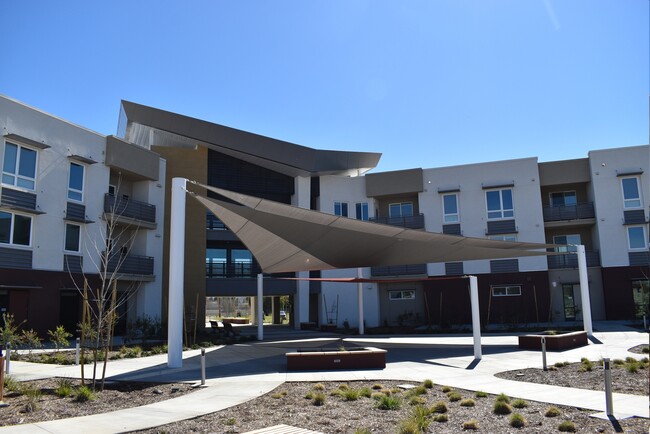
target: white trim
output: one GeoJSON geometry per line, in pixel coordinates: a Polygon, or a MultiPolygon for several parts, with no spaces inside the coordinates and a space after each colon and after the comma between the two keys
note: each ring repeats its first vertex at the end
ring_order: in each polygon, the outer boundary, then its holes
{"type": "Polygon", "coordinates": [[[506,220],[515,219],[514,191],[512,187],[506,187],[508,188],[486,189],[484,195],[485,201],[485,207],[487,220],[491,221],[506,220]],[[487,197],[489,192],[499,192],[500,209],[496,210],[490,211],[488,207],[488,201],[487,197]],[[503,196],[502,191],[508,190],[511,192],[512,208],[506,209],[504,207],[503,200],[503,196]],[[500,217],[490,217],[490,213],[495,213],[500,212],[500,217]],[[504,216],[505,212],[512,212],[512,216],[504,216]]]}
{"type": "Polygon", "coordinates": [[[521,285],[492,285],[490,286],[491,292],[493,297],[504,297],[521,296],[522,294],[522,289],[521,285]],[[496,294],[494,290],[497,288],[504,288],[506,293],[502,294],[496,294]],[[518,293],[509,293],[507,290],[511,288],[516,288],[518,289],[518,293]]]}
{"type": "Polygon", "coordinates": [[[77,161],[70,161],[68,168],[68,179],[67,196],[67,200],[74,201],[74,202],[83,203],[84,201],[85,180],[86,174],[86,169],[87,169],[86,165],[81,163],[77,161]],[[71,171],[72,165],[75,165],[81,167],[83,171],[82,176],[82,182],[81,191],[70,187],[71,175],[71,171]],[[81,195],[81,199],[70,198],[70,192],[74,193],[78,193],[81,195]]]}
{"type": "Polygon", "coordinates": [[[443,224],[448,224],[461,223],[460,212],[459,196],[457,192],[451,192],[449,193],[445,193],[441,195],[442,206],[443,216],[443,224]],[[456,213],[447,213],[445,207],[445,197],[450,196],[455,197],[456,207],[456,213]],[[455,217],[455,220],[447,220],[447,217],[455,217]]]}
{"type": "Polygon", "coordinates": [[[77,254],[81,253],[81,225],[76,224],[68,222],[64,222],[64,227],[63,250],[66,253],[77,253],[77,254]],[[68,226],[74,226],[79,228],[78,246],[78,250],[70,250],[66,249],[67,237],[68,226]]]}
{"type": "Polygon", "coordinates": [[[0,210],[0,211],[5,213],[11,215],[9,233],[9,243],[0,242],[0,245],[5,245],[14,247],[18,247],[27,249],[31,249],[33,245],[34,224],[34,220],[32,215],[20,213],[4,210],[0,210]],[[29,238],[29,244],[15,244],[13,241],[14,236],[15,220],[16,215],[30,219],[29,238]]]}
{"type": "Polygon", "coordinates": [[[15,143],[14,141],[4,139],[4,147],[3,151],[0,172],[0,184],[22,191],[29,192],[31,193],[37,191],[37,178],[39,173],[38,168],[39,153],[40,149],[20,143],[15,143]],[[20,163],[20,148],[24,148],[32,151],[36,153],[34,172],[34,178],[29,178],[18,174],[20,163]],[[6,156],[7,143],[8,143],[18,147],[15,164],[16,173],[4,172],[4,164],[6,156]],[[17,181],[19,177],[25,180],[33,181],[34,185],[33,189],[17,185],[17,181]],[[10,176],[14,176],[14,183],[12,184],[3,182],[3,180],[5,173],[10,176]]]}
{"type": "Polygon", "coordinates": [[[626,210],[643,209],[643,204],[641,188],[641,184],[638,176],[627,176],[620,178],[620,183],[621,191],[623,202],[623,208],[626,210]],[[623,182],[627,179],[634,179],[636,182],[637,194],[639,195],[634,199],[626,199],[625,195],[625,191],[623,187],[623,182]],[[640,205],[632,206],[627,206],[626,201],[638,201],[640,205]]]}
{"type": "Polygon", "coordinates": [[[628,251],[636,252],[639,251],[644,251],[648,249],[648,241],[646,233],[646,229],[645,225],[630,225],[632,226],[627,226],[626,231],[627,243],[628,251]],[[640,228],[642,231],[643,247],[632,247],[631,244],[630,233],[630,229],[640,228]]]}

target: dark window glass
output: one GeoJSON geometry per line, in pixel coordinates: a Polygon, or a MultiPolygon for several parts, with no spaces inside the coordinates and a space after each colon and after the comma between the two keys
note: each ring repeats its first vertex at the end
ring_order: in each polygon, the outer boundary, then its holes
{"type": "Polygon", "coordinates": [[[30,245],[31,233],[31,217],[29,217],[18,215],[14,215],[13,244],[22,245],[30,245]]]}
{"type": "Polygon", "coordinates": [[[11,219],[12,215],[8,213],[0,211],[0,243],[10,243],[11,219]]]}
{"type": "Polygon", "coordinates": [[[70,166],[69,183],[68,198],[75,200],[81,201],[83,196],[83,186],[84,170],[84,166],[75,163],[71,163],[70,166]]]}
{"type": "Polygon", "coordinates": [[[65,250],[78,252],[80,243],[80,227],[76,225],[66,224],[65,249],[65,250]]]}

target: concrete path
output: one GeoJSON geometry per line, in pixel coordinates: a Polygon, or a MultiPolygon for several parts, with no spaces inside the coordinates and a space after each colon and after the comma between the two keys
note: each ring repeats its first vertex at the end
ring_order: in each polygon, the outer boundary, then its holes
{"type": "MultiPolygon", "coordinates": [[[[502,380],[493,376],[496,372],[542,366],[541,353],[537,351],[518,351],[516,336],[492,334],[483,338],[483,357],[479,362],[474,361],[472,339],[468,335],[388,337],[335,337],[304,333],[299,335],[302,339],[282,339],[278,333],[273,341],[248,343],[216,348],[206,352],[206,387],[184,396],[145,406],[89,416],[0,428],[0,432],[33,433],[69,433],[78,432],[111,433],[149,428],[218,411],[265,394],[286,381],[316,381],[399,380],[420,382],[426,379],[456,388],[497,394],[502,393],[529,400],[580,407],[599,412],[605,411],[605,392],[502,380]],[[341,343],[345,346],[374,346],[388,349],[387,368],[379,371],[286,372],[285,353],[299,348],[328,346],[336,349],[341,343]]],[[[166,355],[109,362],[107,369],[109,379],[168,382],[198,382],[200,378],[200,350],[184,352],[183,368],[168,370],[166,355]]],[[[595,332],[594,337],[601,343],[559,353],[547,353],[548,365],[561,361],[578,362],[583,356],[595,361],[602,357],[619,358],[644,356],[627,352],[628,348],[648,342],[648,334],[629,329],[621,331],[595,332]]],[[[10,375],[20,380],[58,376],[79,377],[80,367],[44,365],[12,361],[10,375]]],[[[648,418],[648,396],[614,394],[614,412],[648,418]]]]}

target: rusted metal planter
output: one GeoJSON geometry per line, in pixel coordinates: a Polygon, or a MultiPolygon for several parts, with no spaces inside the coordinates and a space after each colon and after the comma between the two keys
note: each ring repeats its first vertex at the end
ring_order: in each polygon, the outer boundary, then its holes
{"type": "Polygon", "coordinates": [[[522,335],[518,337],[519,341],[519,348],[529,350],[542,350],[541,338],[545,336],[546,342],[546,349],[549,351],[561,351],[588,345],[587,332],[585,331],[576,331],[567,333],[551,335],[552,334],[540,334],[522,335]]]}
{"type": "Polygon", "coordinates": [[[384,369],[386,365],[386,350],[372,347],[358,348],[344,350],[334,350],[330,351],[326,350],[311,350],[286,353],[287,361],[287,369],[291,371],[296,370],[343,370],[366,369],[384,369]]]}

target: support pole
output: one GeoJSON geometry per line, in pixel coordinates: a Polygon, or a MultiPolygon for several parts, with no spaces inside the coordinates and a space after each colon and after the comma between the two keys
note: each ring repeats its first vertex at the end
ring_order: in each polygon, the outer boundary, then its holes
{"type": "Polygon", "coordinates": [[[543,365],[543,371],[548,371],[547,363],[546,346],[546,338],[542,335],[541,340],[542,357],[543,365]]]}
{"type": "Polygon", "coordinates": [[[172,178],[171,204],[170,230],[169,279],[168,316],[168,368],[182,368],[183,322],[184,271],[186,195],[186,178],[172,178]]]}
{"type": "Polygon", "coordinates": [[[205,348],[201,348],[201,386],[205,386],[206,376],[205,352],[205,348]]]}
{"type": "Polygon", "coordinates": [[[80,359],[80,338],[76,338],[75,353],[75,365],[79,365],[80,359]]]}
{"type": "Polygon", "coordinates": [[[583,323],[584,329],[590,337],[593,336],[593,332],[591,312],[591,308],[589,287],[585,249],[584,245],[576,245],[579,271],[579,280],[580,284],[583,318],[583,323]]]}
{"type": "MultiPolygon", "coordinates": [[[[364,326],[364,319],[363,296],[363,286],[362,282],[358,282],[357,291],[358,289],[358,312],[359,326],[358,324],[359,335],[364,335],[365,331],[364,326]]],[[[357,268],[357,276],[360,280],[363,277],[362,268],[357,268]]]]}
{"type": "Polygon", "coordinates": [[[3,397],[4,377],[4,362],[5,358],[3,354],[3,348],[1,344],[0,346],[0,407],[3,407],[8,405],[3,402],[3,397]]]}
{"type": "Polygon", "coordinates": [[[257,338],[259,341],[263,341],[263,322],[264,318],[263,307],[263,273],[259,273],[257,276],[257,298],[256,302],[257,312],[257,338]]]}
{"type": "Polygon", "coordinates": [[[472,315],[472,325],[474,345],[474,355],[476,360],[480,360],[482,357],[481,342],[480,319],[478,288],[477,276],[469,276],[470,288],[470,296],[472,315]]]}
{"type": "Polygon", "coordinates": [[[605,379],[605,386],[606,408],[606,414],[608,417],[613,416],[614,412],[613,411],[612,383],[611,381],[610,358],[603,358],[603,364],[605,379]]]}

